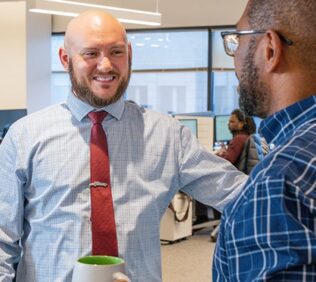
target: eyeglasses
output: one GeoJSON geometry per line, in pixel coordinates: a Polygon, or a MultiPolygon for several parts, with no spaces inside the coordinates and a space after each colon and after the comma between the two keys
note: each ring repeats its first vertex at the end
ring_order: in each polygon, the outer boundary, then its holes
{"type": "MultiPolygon", "coordinates": [[[[265,30],[250,30],[246,31],[227,31],[221,32],[221,35],[223,39],[224,47],[226,54],[230,56],[235,56],[235,54],[238,48],[239,44],[239,40],[240,36],[245,35],[250,35],[263,34],[267,31],[265,30]]],[[[283,42],[289,46],[293,45],[293,41],[278,33],[279,36],[283,42]]]]}

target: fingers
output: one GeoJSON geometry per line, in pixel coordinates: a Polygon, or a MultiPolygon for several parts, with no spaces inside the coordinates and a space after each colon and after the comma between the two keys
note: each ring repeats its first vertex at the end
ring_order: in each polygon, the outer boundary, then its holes
{"type": "Polygon", "coordinates": [[[115,272],[117,273],[114,273],[112,277],[113,281],[114,282],[131,282],[129,278],[124,274],[120,272],[115,272]]]}

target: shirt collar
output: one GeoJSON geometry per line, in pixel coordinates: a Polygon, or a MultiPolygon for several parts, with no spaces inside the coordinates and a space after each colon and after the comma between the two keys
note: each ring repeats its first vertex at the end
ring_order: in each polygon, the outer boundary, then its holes
{"type": "Polygon", "coordinates": [[[120,120],[122,117],[124,110],[124,98],[122,97],[117,101],[115,103],[111,104],[99,109],[100,108],[95,108],[81,100],[72,93],[70,93],[67,100],[67,104],[70,110],[74,116],[78,121],[81,121],[89,112],[103,110],[107,112],[112,116],[118,120],[120,120]]]}
{"type": "Polygon", "coordinates": [[[276,145],[280,144],[293,135],[296,129],[310,120],[316,117],[316,95],[300,101],[276,113],[262,121],[260,127],[260,131],[267,141],[269,143],[276,145]]]}

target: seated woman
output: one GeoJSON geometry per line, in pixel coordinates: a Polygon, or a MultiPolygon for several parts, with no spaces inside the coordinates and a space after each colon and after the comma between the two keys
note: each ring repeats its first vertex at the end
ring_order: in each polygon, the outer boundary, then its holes
{"type": "Polygon", "coordinates": [[[223,145],[222,148],[215,154],[229,161],[235,165],[239,159],[240,156],[243,150],[244,146],[250,135],[256,132],[256,126],[254,121],[252,117],[246,116],[240,109],[236,109],[231,113],[229,121],[228,127],[232,134],[233,138],[227,146],[223,145]]]}

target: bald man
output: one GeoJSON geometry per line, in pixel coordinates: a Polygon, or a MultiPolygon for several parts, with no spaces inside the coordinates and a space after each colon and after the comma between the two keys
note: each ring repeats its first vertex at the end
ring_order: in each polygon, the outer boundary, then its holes
{"type": "Polygon", "coordinates": [[[132,56],[131,45],[127,41],[126,33],[122,25],[114,18],[111,15],[99,12],[91,12],[89,11],[71,21],[66,30],[64,47],[59,50],[60,59],[66,71],[68,71],[71,79],[73,93],[81,100],[96,108],[100,108],[114,103],[118,101],[124,93],[128,85],[131,73],[131,62],[132,56]]]}
{"type": "Polygon", "coordinates": [[[161,282],[161,263],[159,229],[160,220],[173,197],[180,189],[201,202],[220,210],[237,195],[246,178],[228,162],[207,152],[197,141],[188,128],[184,127],[173,118],[145,109],[131,102],[124,101],[123,94],[128,85],[131,69],[132,52],[122,25],[109,14],[89,10],[71,21],[66,31],[64,48],[59,49],[60,62],[69,73],[72,86],[67,102],[55,105],[28,116],[11,126],[0,148],[0,186],[0,275],[1,281],[10,281],[15,275],[13,264],[17,262],[16,281],[30,282],[55,281],[70,282],[75,261],[80,257],[91,254],[93,249],[90,219],[90,133],[92,124],[88,116],[91,112],[104,111],[108,113],[101,124],[106,133],[110,165],[110,186],[114,209],[118,254],[126,263],[126,272],[132,282],[143,281],[161,282]]]}
{"type": "Polygon", "coordinates": [[[316,281],[316,108],[316,0],[250,0],[237,26],[237,31],[222,32],[226,54],[234,57],[237,76],[239,80],[240,106],[246,113],[264,118],[261,124],[261,132],[274,149],[253,171],[241,195],[225,208],[220,225],[220,235],[217,242],[213,267],[213,281],[316,281]]]}

